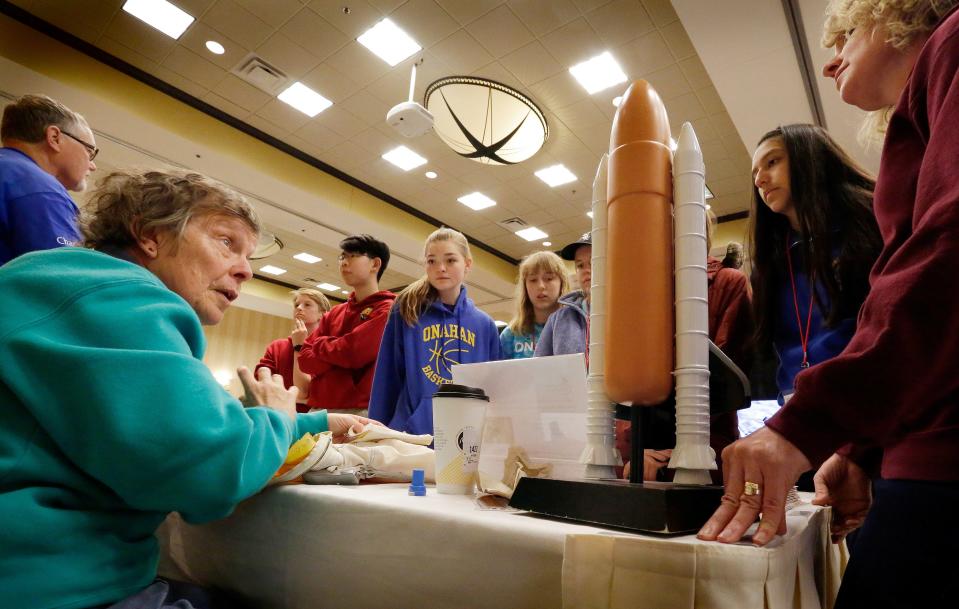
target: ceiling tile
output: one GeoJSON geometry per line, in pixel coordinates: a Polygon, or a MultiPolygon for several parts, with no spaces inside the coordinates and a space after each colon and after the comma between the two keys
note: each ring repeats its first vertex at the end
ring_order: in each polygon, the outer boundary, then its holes
{"type": "Polygon", "coordinates": [[[350,138],[359,133],[367,128],[367,124],[354,116],[338,105],[334,105],[317,116],[314,120],[346,138],[350,138]]]}
{"type": "Polygon", "coordinates": [[[125,12],[119,11],[110,22],[105,31],[106,36],[123,45],[158,63],[162,61],[171,50],[177,45],[176,41],[125,12]]]}
{"type": "Polygon", "coordinates": [[[493,57],[465,30],[459,29],[450,36],[432,46],[430,52],[442,57],[452,74],[467,74],[493,61],[493,57]]]}
{"type": "Polygon", "coordinates": [[[187,30],[179,40],[180,45],[183,46],[207,60],[227,70],[231,69],[249,53],[250,49],[245,48],[242,44],[232,40],[203,22],[195,22],[187,30]],[[216,41],[223,45],[225,52],[221,55],[212,54],[206,47],[206,42],[211,40],[216,41]]]}
{"type": "Polygon", "coordinates": [[[217,108],[238,119],[243,119],[251,114],[248,110],[223,97],[212,92],[207,92],[202,98],[205,102],[217,108]]]}
{"type": "Polygon", "coordinates": [[[511,73],[528,86],[561,72],[565,71],[567,67],[560,65],[539,41],[534,41],[503,57],[500,61],[511,73]]]}
{"type": "Polygon", "coordinates": [[[725,158],[730,158],[721,140],[710,142],[700,142],[700,146],[703,153],[704,161],[707,165],[715,163],[725,158]]]}
{"type": "Polygon", "coordinates": [[[498,62],[493,62],[473,71],[472,75],[492,80],[508,86],[529,97],[532,97],[532,91],[522,83],[508,70],[503,65],[498,62]]]}
{"type": "Polygon", "coordinates": [[[725,112],[726,109],[715,87],[710,86],[705,88],[699,89],[695,92],[703,106],[708,114],[715,114],[725,112]]]}
{"type": "Polygon", "coordinates": [[[686,121],[691,121],[706,116],[706,112],[698,98],[695,94],[691,93],[685,95],[679,96],[666,102],[667,111],[669,115],[671,127],[673,127],[673,133],[678,135],[680,126],[686,121]]]}
{"type": "Polygon", "coordinates": [[[244,121],[249,125],[275,138],[282,140],[288,135],[288,131],[281,127],[255,114],[251,114],[244,121]]]}
{"type": "Polygon", "coordinates": [[[596,34],[585,18],[580,18],[541,38],[543,44],[556,60],[567,69],[576,64],[589,59],[607,50],[607,46],[596,34]]]}
{"type": "Polygon", "coordinates": [[[105,36],[98,41],[98,47],[104,51],[146,72],[151,73],[160,64],[152,59],[144,55],[109,37],[105,36]]]}
{"type": "Polygon", "coordinates": [[[369,0],[373,6],[374,6],[384,13],[390,13],[403,3],[406,0],[369,0]]]}
{"type": "Polygon", "coordinates": [[[728,159],[722,159],[706,167],[706,178],[708,185],[714,181],[735,177],[743,178],[742,170],[732,160],[728,159]]]}
{"type": "Polygon", "coordinates": [[[218,95],[238,105],[251,112],[255,111],[261,107],[273,98],[269,95],[232,74],[228,74],[223,80],[212,88],[212,91],[218,95]]]}
{"type": "Polygon", "coordinates": [[[290,133],[296,132],[297,130],[311,120],[310,117],[278,99],[273,99],[256,111],[256,115],[267,120],[271,123],[290,133]]]}
{"type": "Polygon", "coordinates": [[[28,10],[35,15],[88,41],[95,41],[107,27],[118,7],[115,3],[98,0],[75,0],[66,4],[61,0],[37,0],[28,10]]]}
{"type": "Polygon", "coordinates": [[[298,80],[321,62],[309,52],[295,43],[282,33],[276,32],[262,44],[256,48],[256,53],[269,63],[282,71],[292,79],[298,80]]]}
{"type": "Polygon", "coordinates": [[[741,140],[738,132],[727,111],[722,113],[714,114],[709,116],[710,121],[720,138],[741,140]]]}
{"type": "Polygon", "coordinates": [[[341,73],[348,74],[350,78],[362,86],[372,82],[388,72],[391,68],[388,64],[377,57],[357,42],[352,41],[331,56],[326,60],[329,64],[341,73]]]}
{"type": "Polygon", "coordinates": [[[690,39],[680,21],[676,21],[660,29],[664,38],[674,57],[679,60],[695,56],[696,52],[690,39]]]}
{"type": "Polygon", "coordinates": [[[471,22],[490,11],[501,4],[503,0],[436,0],[444,9],[449,14],[461,24],[465,25],[471,22]]]}
{"type": "Polygon", "coordinates": [[[672,6],[670,0],[642,0],[643,5],[657,27],[661,27],[678,20],[678,16],[672,6]]]}
{"type": "Polygon", "coordinates": [[[587,13],[608,3],[611,0],[572,0],[577,7],[583,13],[587,13]]]}
{"type": "Polygon", "coordinates": [[[300,81],[335,103],[340,103],[360,89],[360,85],[349,78],[338,70],[325,63],[321,63],[302,77],[300,81]]]}
{"type": "MultiPolygon", "coordinates": [[[[176,0],[175,3],[179,8],[197,19],[204,14],[216,0],[176,0]]],[[[120,6],[120,0],[111,0],[111,3],[118,7],[120,6]]]]}
{"type": "Polygon", "coordinates": [[[280,27],[298,12],[302,6],[301,0],[269,0],[267,3],[262,0],[235,0],[240,5],[274,27],[280,27]]]}
{"type": "Polygon", "coordinates": [[[634,80],[646,74],[672,65],[675,61],[660,33],[656,30],[637,38],[630,42],[621,46],[613,53],[627,74],[628,78],[634,80]]]}
{"type": "Polygon", "coordinates": [[[163,66],[196,83],[208,89],[213,88],[227,76],[227,71],[186,48],[178,45],[172,51],[162,63],[163,66]]]}
{"type": "Polygon", "coordinates": [[[294,42],[320,59],[324,59],[348,43],[350,39],[322,17],[308,8],[303,8],[296,16],[285,24],[280,30],[294,42]]]}
{"type": "Polygon", "coordinates": [[[573,104],[563,107],[555,108],[554,112],[567,128],[574,132],[578,132],[586,129],[595,128],[599,126],[605,127],[609,125],[609,120],[605,114],[599,110],[597,106],[591,98],[587,98],[573,104]]]}
{"type": "Polygon", "coordinates": [[[345,138],[316,121],[309,121],[295,132],[296,136],[310,143],[310,145],[322,150],[327,150],[334,147],[342,142],[345,138]]]}
{"type": "Polygon", "coordinates": [[[708,117],[704,117],[691,121],[691,123],[699,142],[711,142],[719,139],[719,136],[708,117]]]}
{"type": "Polygon", "coordinates": [[[597,161],[601,155],[609,151],[610,135],[609,130],[588,130],[577,134],[580,140],[597,156],[597,161]]]}
{"type": "Polygon", "coordinates": [[[538,0],[510,0],[509,5],[514,14],[521,20],[534,35],[541,36],[566,24],[580,16],[580,10],[569,0],[552,0],[545,2],[538,0]]]}
{"type": "Polygon", "coordinates": [[[653,22],[640,3],[635,0],[613,0],[613,1],[585,14],[587,20],[603,41],[610,46],[617,46],[625,43],[640,35],[647,33],[655,29],[653,22]]]}
{"type": "Polygon", "coordinates": [[[371,27],[382,18],[382,11],[372,6],[364,0],[343,0],[336,2],[328,0],[314,0],[309,4],[309,8],[321,16],[349,39],[355,39],[371,27]],[[349,13],[343,11],[345,7],[349,7],[349,13]]]}
{"type": "MultiPolygon", "coordinates": [[[[365,149],[376,156],[381,156],[400,144],[397,140],[391,139],[374,128],[370,128],[350,138],[353,143],[365,149]]],[[[416,152],[422,154],[413,143],[401,142],[416,152]]]]}
{"type": "Polygon", "coordinates": [[[386,115],[390,108],[389,104],[385,103],[365,90],[360,90],[341,102],[340,106],[361,120],[368,124],[378,124],[385,121],[386,115]]]}
{"type": "Polygon", "coordinates": [[[573,78],[567,71],[564,71],[530,86],[531,90],[546,107],[554,110],[577,102],[588,97],[587,93],[573,78]]]}
{"type": "Polygon", "coordinates": [[[510,10],[507,6],[502,5],[479,18],[466,26],[467,31],[495,57],[501,57],[527,44],[533,40],[533,36],[517,17],[510,10]]]}
{"type": "Polygon", "coordinates": [[[194,80],[163,66],[158,66],[152,70],[152,74],[172,86],[198,99],[203,97],[209,91],[208,86],[194,80]]]}
{"type": "Polygon", "coordinates": [[[408,0],[403,5],[390,15],[390,19],[409,34],[424,49],[429,47],[438,41],[446,38],[461,26],[451,17],[433,0],[408,0]]]}
{"type": "Polygon", "coordinates": [[[680,61],[679,64],[691,86],[696,89],[708,86],[712,86],[712,82],[698,56],[693,56],[680,61]]]}
{"type": "Polygon", "coordinates": [[[643,78],[648,81],[659,94],[663,100],[669,100],[673,98],[693,92],[692,88],[678,65],[674,64],[666,68],[652,72],[643,75],[643,78]]]}
{"type": "Polygon", "coordinates": [[[370,162],[373,157],[370,153],[349,141],[344,141],[328,151],[322,159],[337,168],[346,171],[352,167],[370,162]]]}
{"type": "Polygon", "coordinates": [[[255,48],[264,42],[274,30],[270,25],[232,0],[219,0],[202,16],[201,21],[231,38],[242,42],[250,47],[255,48]]]}

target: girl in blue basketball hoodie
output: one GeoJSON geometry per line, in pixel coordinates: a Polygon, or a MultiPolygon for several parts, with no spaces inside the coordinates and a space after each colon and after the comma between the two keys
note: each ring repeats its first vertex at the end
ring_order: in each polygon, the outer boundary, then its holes
{"type": "Polygon", "coordinates": [[[369,416],[384,423],[394,429],[415,434],[433,434],[432,397],[439,385],[452,382],[452,365],[460,363],[473,363],[501,359],[500,345],[495,324],[487,314],[479,310],[467,296],[463,282],[472,265],[469,245],[464,235],[452,229],[441,228],[431,234],[426,241],[425,256],[426,275],[409,286],[399,294],[392,309],[383,335],[377,360],[369,406],[369,416]]]}

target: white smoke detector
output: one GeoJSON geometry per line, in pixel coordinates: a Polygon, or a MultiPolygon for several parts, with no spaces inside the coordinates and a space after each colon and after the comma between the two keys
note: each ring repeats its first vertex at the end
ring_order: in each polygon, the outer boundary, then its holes
{"type": "Polygon", "coordinates": [[[406,137],[417,137],[425,134],[432,130],[434,122],[434,117],[425,107],[413,100],[416,72],[416,65],[413,64],[409,92],[409,100],[398,104],[389,110],[386,117],[387,123],[406,137]]]}

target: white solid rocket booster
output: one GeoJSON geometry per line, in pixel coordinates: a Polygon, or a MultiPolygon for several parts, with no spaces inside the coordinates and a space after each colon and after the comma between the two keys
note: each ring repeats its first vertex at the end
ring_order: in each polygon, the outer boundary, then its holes
{"type": "Polygon", "coordinates": [[[588,479],[615,478],[614,467],[622,465],[622,460],[615,446],[614,429],[615,406],[606,395],[605,384],[606,288],[605,284],[607,229],[607,169],[608,155],[604,154],[599,164],[593,186],[592,209],[593,216],[592,239],[592,272],[590,304],[589,365],[587,380],[587,442],[579,462],[587,464],[585,475],[588,479]]]}
{"type": "Polygon", "coordinates": [[[675,470],[674,482],[686,484],[711,484],[709,471],[717,468],[714,450],[710,447],[709,364],[708,292],[706,235],[705,170],[702,153],[695,132],[687,121],[682,127],[673,158],[675,253],[676,368],[674,372],[676,387],[676,445],[668,465],[675,470]]]}

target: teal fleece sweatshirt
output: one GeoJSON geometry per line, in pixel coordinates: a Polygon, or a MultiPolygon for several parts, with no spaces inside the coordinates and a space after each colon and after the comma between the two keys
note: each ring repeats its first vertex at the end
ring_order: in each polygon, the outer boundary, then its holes
{"type": "Polygon", "coordinates": [[[152,583],[159,553],[153,532],[169,512],[178,510],[187,521],[198,523],[227,516],[239,502],[261,490],[281,464],[291,443],[303,433],[327,430],[326,412],[301,415],[296,420],[264,407],[246,408],[221,388],[201,360],[206,345],[199,321],[191,307],[145,268],[103,253],[74,247],[27,254],[0,268],[0,608],[88,607],[117,601],[152,583]]]}

